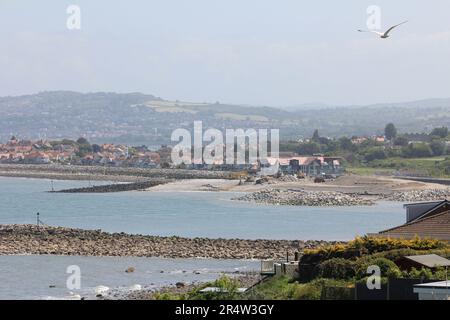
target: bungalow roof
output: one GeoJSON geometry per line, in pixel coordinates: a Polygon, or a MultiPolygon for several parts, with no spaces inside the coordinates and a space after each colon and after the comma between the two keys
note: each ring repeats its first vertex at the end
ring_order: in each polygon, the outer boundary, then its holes
{"type": "Polygon", "coordinates": [[[450,266],[450,260],[435,254],[427,254],[429,255],[425,255],[405,256],[404,258],[429,268],[442,267],[446,267],[450,266]]]}

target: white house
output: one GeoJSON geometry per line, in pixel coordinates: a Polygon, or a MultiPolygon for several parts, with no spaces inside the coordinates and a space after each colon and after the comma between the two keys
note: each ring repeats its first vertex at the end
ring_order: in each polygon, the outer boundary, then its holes
{"type": "Polygon", "coordinates": [[[450,300],[450,282],[446,281],[437,282],[418,284],[414,285],[414,293],[417,293],[419,297],[419,300],[450,300]]]}

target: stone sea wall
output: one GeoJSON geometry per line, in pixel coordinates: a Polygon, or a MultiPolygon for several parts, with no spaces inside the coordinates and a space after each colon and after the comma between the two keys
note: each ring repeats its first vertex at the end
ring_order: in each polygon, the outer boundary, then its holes
{"type": "Polygon", "coordinates": [[[136,235],[121,233],[108,233],[97,230],[87,230],[57,227],[29,225],[0,225],[0,255],[27,254],[79,255],[86,256],[126,256],[149,257],[186,258],[249,259],[285,259],[287,252],[292,259],[296,251],[300,252],[307,248],[313,248],[334,242],[317,241],[311,240],[306,241],[294,240],[252,240],[167,237],[136,235]]]}
{"type": "Polygon", "coordinates": [[[21,177],[27,177],[63,179],[75,179],[79,178],[86,179],[86,176],[93,180],[105,180],[101,177],[107,177],[109,181],[115,177],[158,178],[159,179],[229,179],[233,178],[233,173],[226,171],[196,170],[172,169],[129,168],[117,167],[89,166],[65,165],[53,165],[55,164],[44,165],[0,164],[0,175],[4,176],[21,177]]]}

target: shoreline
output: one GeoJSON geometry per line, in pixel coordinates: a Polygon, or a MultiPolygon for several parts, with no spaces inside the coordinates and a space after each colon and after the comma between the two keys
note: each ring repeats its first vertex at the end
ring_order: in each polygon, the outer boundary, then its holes
{"type": "Polygon", "coordinates": [[[254,192],[268,187],[281,189],[302,188],[308,191],[336,191],[349,194],[367,194],[371,195],[386,194],[398,191],[430,189],[444,189],[448,187],[442,184],[385,176],[364,176],[353,174],[346,174],[335,179],[329,180],[323,183],[314,183],[312,178],[298,179],[287,179],[292,176],[282,177],[278,179],[270,178],[260,183],[254,181],[242,181],[240,184],[233,172],[223,171],[191,170],[179,169],[155,169],[85,166],[51,165],[0,164],[0,177],[34,178],[42,179],[108,181],[139,182],[151,179],[164,179],[173,181],[149,191],[231,191],[254,192]]]}
{"type": "Polygon", "coordinates": [[[230,259],[249,260],[260,259],[285,259],[287,254],[292,257],[297,252],[329,244],[343,243],[339,241],[301,240],[277,240],[259,239],[255,240],[237,239],[186,238],[173,236],[167,237],[118,233],[109,233],[98,230],[89,230],[59,227],[28,225],[0,225],[0,255],[28,255],[32,254],[43,255],[112,256],[140,257],[230,259]]]}
{"type": "Polygon", "coordinates": [[[346,206],[371,205],[379,201],[399,201],[403,202],[420,201],[437,201],[450,197],[450,188],[446,185],[428,182],[422,182],[394,177],[366,176],[347,174],[332,180],[328,180],[323,183],[316,183],[309,177],[299,179],[293,176],[283,176],[279,178],[268,177],[261,179],[250,177],[238,181],[231,172],[219,171],[208,171],[173,169],[153,169],[49,165],[22,165],[0,164],[0,177],[44,179],[79,180],[121,182],[129,185],[105,187],[65,189],[55,192],[110,192],[125,191],[158,192],[229,192],[245,194],[234,201],[242,201],[269,205],[346,206]],[[160,181],[155,184],[150,181],[160,181]]]}
{"type": "MultiPolygon", "coordinates": [[[[170,295],[180,295],[188,293],[206,286],[207,284],[214,283],[214,281],[204,281],[200,282],[195,282],[187,283],[183,282],[155,289],[144,289],[129,292],[115,298],[113,292],[104,297],[100,297],[101,299],[112,300],[120,299],[127,300],[157,300],[159,296],[167,294],[170,295]]],[[[224,275],[237,281],[239,287],[250,288],[263,281],[264,277],[257,272],[241,272],[233,274],[227,273],[221,273],[224,275]]]]}

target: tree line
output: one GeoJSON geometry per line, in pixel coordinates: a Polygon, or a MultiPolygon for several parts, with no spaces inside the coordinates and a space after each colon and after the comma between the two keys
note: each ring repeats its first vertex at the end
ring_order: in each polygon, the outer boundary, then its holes
{"type": "Polygon", "coordinates": [[[294,152],[301,155],[306,155],[323,154],[331,156],[342,156],[350,162],[364,161],[368,162],[379,159],[385,159],[391,157],[416,158],[449,155],[450,149],[447,145],[450,139],[449,132],[447,127],[439,127],[435,128],[429,133],[409,133],[399,134],[393,123],[389,123],[385,126],[384,133],[384,139],[376,139],[375,137],[367,138],[343,136],[339,138],[332,138],[320,136],[320,132],[316,129],[310,138],[302,141],[286,141],[280,143],[280,151],[289,152],[294,152]]]}

